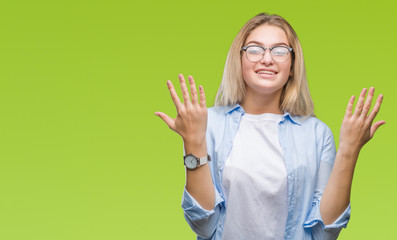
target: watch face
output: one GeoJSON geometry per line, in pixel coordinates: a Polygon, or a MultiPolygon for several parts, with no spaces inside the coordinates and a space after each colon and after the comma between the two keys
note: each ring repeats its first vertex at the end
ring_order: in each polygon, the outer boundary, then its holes
{"type": "Polygon", "coordinates": [[[187,155],[185,158],[185,164],[187,167],[187,168],[191,169],[195,169],[197,166],[197,159],[195,157],[191,155],[187,155]]]}

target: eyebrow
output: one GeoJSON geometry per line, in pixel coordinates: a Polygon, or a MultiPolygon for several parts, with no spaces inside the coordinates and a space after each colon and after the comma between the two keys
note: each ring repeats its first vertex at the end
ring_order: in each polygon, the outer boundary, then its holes
{"type": "MultiPolygon", "coordinates": [[[[263,43],[256,41],[250,41],[244,45],[247,45],[253,43],[258,45],[263,46],[263,43]]],[[[275,43],[270,46],[278,46],[282,45],[289,46],[289,45],[283,42],[277,42],[279,43],[275,43]]]]}

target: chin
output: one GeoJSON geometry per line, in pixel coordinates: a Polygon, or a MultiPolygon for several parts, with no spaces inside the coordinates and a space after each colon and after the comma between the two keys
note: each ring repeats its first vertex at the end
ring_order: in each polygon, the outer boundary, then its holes
{"type": "Polygon", "coordinates": [[[266,86],[263,85],[259,86],[250,86],[246,85],[246,90],[248,94],[252,92],[252,93],[263,94],[263,95],[276,94],[281,93],[283,86],[273,86],[275,85],[269,86],[270,85],[266,86]]]}

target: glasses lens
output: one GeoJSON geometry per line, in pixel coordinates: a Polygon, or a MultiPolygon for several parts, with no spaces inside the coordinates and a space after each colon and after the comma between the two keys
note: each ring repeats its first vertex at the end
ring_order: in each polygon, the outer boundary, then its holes
{"type": "Polygon", "coordinates": [[[281,47],[276,47],[272,49],[271,53],[272,57],[275,62],[283,62],[287,61],[290,53],[289,49],[285,47],[279,46],[281,47]]]}
{"type": "Polygon", "coordinates": [[[248,48],[247,46],[246,53],[247,59],[252,62],[256,62],[260,61],[263,57],[264,51],[263,49],[255,46],[249,46],[248,48]]]}

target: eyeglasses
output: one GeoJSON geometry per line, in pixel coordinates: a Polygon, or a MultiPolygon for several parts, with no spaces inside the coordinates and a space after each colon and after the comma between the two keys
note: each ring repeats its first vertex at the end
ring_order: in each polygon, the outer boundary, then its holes
{"type": "Polygon", "coordinates": [[[246,56],[249,61],[255,63],[261,61],[264,57],[266,50],[269,49],[270,51],[271,56],[274,62],[281,63],[286,62],[291,54],[289,53],[293,51],[293,48],[287,46],[283,46],[265,47],[255,45],[252,45],[248,46],[244,46],[240,49],[246,51],[246,56]]]}

